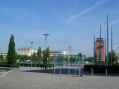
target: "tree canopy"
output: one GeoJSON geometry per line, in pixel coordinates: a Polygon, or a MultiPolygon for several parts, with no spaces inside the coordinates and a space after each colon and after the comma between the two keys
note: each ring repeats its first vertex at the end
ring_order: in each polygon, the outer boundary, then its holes
{"type": "Polygon", "coordinates": [[[110,64],[116,64],[118,60],[117,56],[114,50],[111,52],[109,52],[108,57],[109,55],[110,64]]]}
{"type": "Polygon", "coordinates": [[[38,59],[40,59],[41,61],[42,57],[42,52],[41,47],[39,47],[37,53],[38,59]]]}
{"type": "Polygon", "coordinates": [[[16,61],[16,54],[15,43],[14,39],[15,41],[14,35],[11,35],[9,43],[8,48],[7,58],[8,64],[13,65],[15,65],[16,61]]]}

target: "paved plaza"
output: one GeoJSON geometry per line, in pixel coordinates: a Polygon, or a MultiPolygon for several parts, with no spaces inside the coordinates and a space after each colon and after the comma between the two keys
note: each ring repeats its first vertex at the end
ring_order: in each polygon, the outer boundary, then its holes
{"type": "Polygon", "coordinates": [[[83,76],[83,77],[67,75],[53,74],[42,73],[28,72],[24,72],[20,69],[15,69],[11,71],[5,76],[4,77],[0,77],[0,89],[119,89],[119,77],[112,77],[96,76],[83,76]]]}

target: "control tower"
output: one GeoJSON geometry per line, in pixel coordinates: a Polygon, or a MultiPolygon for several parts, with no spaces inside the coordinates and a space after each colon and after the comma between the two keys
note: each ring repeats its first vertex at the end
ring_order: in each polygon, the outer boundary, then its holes
{"type": "Polygon", "coordinates": [[[93,41],[95,41],[94,44],[95,49],[94,47],[95,52],[94,50],[95,54],[95,58],[96,64],[105,64],[106,60],[105,61],[106,56],[105,47],[105,43],[104,38],[100,35],[102,35],[101,30],[101,24],[100,26],[100,33],[99,37],[98,37],[93,41]]]}
{"type": "Polygon", "coordinates": [[[104,39],[102,38],[96,38],[96,45],[95,43],[96,47],[96,63],[99,64],[105,64],[105,55],[106,57],[105,50],[105,46],[104,39]]]}

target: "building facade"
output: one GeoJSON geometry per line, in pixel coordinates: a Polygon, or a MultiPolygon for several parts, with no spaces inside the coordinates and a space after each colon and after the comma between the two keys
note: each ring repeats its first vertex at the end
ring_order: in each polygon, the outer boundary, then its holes
{"type": "Polygon", "coordinates": [[[18,47],[17,52],[18,55],[22,55],[31,56],[33,54],[37,52],[37,50],[36,49],[28,48],[19,48],[18,47]]]}
{"type": "Polygon", "coordinates": [[[96,42],[95,46],[96,44],[95,48],[96,52],[95,50],[96,54],[95,52],[96,56],[96,63],[99,64],[105,64],[106,55],[105,50],[105,43],[103,38],[98,38],[97,37],[96,42]]]}

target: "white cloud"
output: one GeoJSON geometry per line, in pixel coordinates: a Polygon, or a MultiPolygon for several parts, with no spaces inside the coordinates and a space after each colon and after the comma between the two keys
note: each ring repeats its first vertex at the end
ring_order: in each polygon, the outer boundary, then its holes
{"type": "Polygon", "coordinates": [[[95,4],[83,10],[78,14],[72,16],[71,15],[67,21],[67,23],[70,23],[74,20],[86,14],[91,11],[104,4],[110,0],[98,0],[95,4]]]}

